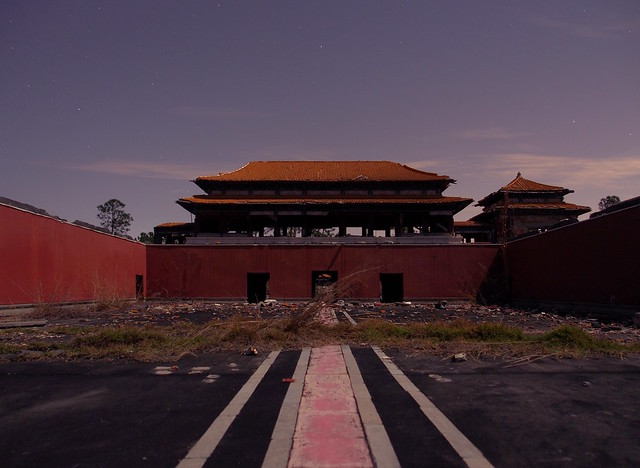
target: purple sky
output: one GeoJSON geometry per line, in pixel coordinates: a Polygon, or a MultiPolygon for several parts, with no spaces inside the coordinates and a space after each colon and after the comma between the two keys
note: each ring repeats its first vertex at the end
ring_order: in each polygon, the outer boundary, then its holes
{"type": "MultiPolygon", "coordinates": [[[[198,176],[233,170],[252,160],[392,160],[457,179],[444,194],[479,199],[511,181],[519,170],[527,178],[576,190],[565,200],[597,208],[598,199],[614,193],[624,199],[640,195],[640,5],[638,1],[347,1],[94,1],[3,1],[0,5],[0,195],[44,208],[51,214],[98,224],[96,205],[118,197],[135,219],[129,234],[136,235],[166,221],[189,221],[189,214],[175,203],[178,198],[202,192],[189,180],[198,176]]],[[[480,210],[471,206],[455,217],[466,220],[480,210]]]]}

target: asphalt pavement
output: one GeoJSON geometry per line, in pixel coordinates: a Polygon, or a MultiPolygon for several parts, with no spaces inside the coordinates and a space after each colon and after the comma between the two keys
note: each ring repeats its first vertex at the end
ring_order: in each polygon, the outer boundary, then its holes
{"type": "MultiPolygon", "coordinates": [[[[252,356],[233,354],[212,354],[185,358],[177,362],[143,363],[112,361],[5,363],[0,368],[0,448],[3,466],[75,466],[133,466],[174,467],[181,463],[191,466],[262,466],[283,416],[296,398],[293,388],[298,384],[303,402],[312,389],[305,381],[307,355],[298,350],[252,356]],[[224,428],[210,454],[201,460],[188,458],[195,445],[215,428],[224,428]],[[303,372],[293,379],[297,367],[303,372]]],[[[342,347],[343,354],[353,356],[356,368],[347,366],[369,448],[378,443],[380,431],[387,433],[392,457],[372,451],[374,460],[397,460],[399,466],[640,466],[640,401],[636,395],[640,380],[640,357],[587,359],[543,359],[533,362],[470,359],[462,362],[400,351],[342,347]],[[381,425],[371,425],[372,409],[381,425]]],[[[291,437],[303,430],[297,425],[291,437]]],[[[307,466],[321,466],[318,461],[307,466]]]]}

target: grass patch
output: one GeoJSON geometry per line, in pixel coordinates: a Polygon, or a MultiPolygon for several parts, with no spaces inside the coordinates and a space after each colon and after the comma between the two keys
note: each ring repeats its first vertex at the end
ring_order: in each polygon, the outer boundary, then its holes
{"type": "Polygon", "coordinates": [[[571,351],[583,353],[604,353],[609,354],[623,352],[635,352],[640,351],[640,344],[630,345],[626,345],[610,340],[594,337],[578,327],[566,325],[564,325],[533,339],[551,350],[566,351],[571,351]]]}
{"type": "Polygon", "coordinates": [[[77,347],[85,346],[98,348],[116,345],[146,345],[151,344],[160,346],[163,342],[167,340],[167,335],[159,330],[156,331],[138,327],[124,327],[120,328],[106,327],[92,333],[76,335],[73,345],[77,347]]]}
{"type": "Polygon", "coordinates": [[[337,325],[328,325],[309,320],[292,331],[290,319],[251,319],[237,318],[198,325],[188,322],[175,322],[170,325],[90,326],[51,327],[44,335],[16,332],[12,343],[8,333],[1,334],[0,353],[8,356],[19,355],[29,358],[28,352],[41,352],[47,357],[58,357],[66,359],[130,358],[144,361],[173,359],[188,353],[197,354],[216,351],[233,351],[240,352],[250,345],[254,346],[262,353],[277,349],[296,349],[321,346],[327,344],[348,344],[356,346],[376,345],[385,348],[395,348],[446,356],[454,352],[465,352],[474,356],[487,356],[498,357],[534,355],[581,356],[597,354],[620,354],[640,352],[640,344],[625,344],[592,336],[580,328],[565,325],[543,334],[529,334],[517,328],[497,323],[475,323],[465,320],[446,322],[395,324],[380,320],[363,321],[355,327],[343,321],[337,325]]]}
{"type": "Polygon", "coordinates": [[[439,342],[460,341],[489,342],[516,342],[525,340],[525,335],[522,330],[495,323],[474,323],[464,320],[458,320],[451,322],[440,322],[400,325],[378,320],[370,320],[357,325],[361,332],[364,339],[376,341],[395,340],[429,340],[439,342]]]}
{"type": "Polygon", "coordinates": [[[21,351],[21,347],[17,345],[9,343],[1,343],[0,341],[0,354],[3,355],[10,355],[19,353],[21,351]]]}

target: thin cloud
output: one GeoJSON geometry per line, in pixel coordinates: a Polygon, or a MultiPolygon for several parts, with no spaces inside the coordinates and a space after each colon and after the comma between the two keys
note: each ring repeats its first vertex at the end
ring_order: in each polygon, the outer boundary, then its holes
{"type": "Polygon", "coordinates": [[[573,185],[580,186],[610,187],[622,181],[631,179],[640,180],[640,154],[631,156],[619,156],[595,160],[572,156],[560,156],[522,153],[514,153],[512,154],[500,154],[487,159],[483,165],[486,171],[512,176],[519,171],[527,178],[536,179],[540,182],[555,183],[569,187],[573,185]]]}
{"type": "Polygon", "coordinates": [[[596,160],[575,156],[566,156],[526,153],[485,154],[470,158],[453,165],[443,160],[431,159],[409,162],[407,164],[418,169],[429,170],[436,168],[438,173],[447,173],[467,185],[484,185],[488,180],[496,189],[511,181],[519,171],[526,178],[543,183],[567,187],[572,189],[588,187],[602,189],[609,189],[619,187],[635,187],[640,179],[640,150],[637,154],[621,155],[596,160]]]}
{"type": "Polygon", "coordinates": [[[257,151],[239,152],[234,155],[233,160],[241,162],[218,164],[202,164],[167,162],[135,161],[117,159],[110,159],[65,165],[67,169],[77,170],[96,173],[153,179],[179,180],[188,181],[200,176],[217,174],[221,172],[227,172],[237,169],[250,161],[259,160],[325,160],[336,159],[335,151],[316,149],[307,149],[300,147],[282,145],[277,147],[265,148],[257,151]]]}
{"type": "MultiPolygon", "coordinates": [[[[597,208],[598,201],[604,196],[611,194],[619,195],[623,200],[639,196],[638,183],[640,179],[640,149],[632,153],[595,160],[590,160],[575,156],[563,156],[531,153],[481,154],[461,160],[453,160],[447,157],[437,157],[406,163],[412,167],[449,175],[458,180],[457,186],[449,188],[447,193],[452,196],[472,197],[477,201],[508,183],[520,172],[525,178],[546,184],[566,187],[574,191],[566,200],[571,203],[597,208]]],[[[456,215],[456,219],[467,219],[479,213],[479,207],[472,205],[456,215]]]]}
{"type": "Polygon", "coordinates": [[[510,131],[503,127],[488,127],[484,128],[469,129],[450,133],[451,135],[457,138],[469,140],[475,139],[480,140],[507,140],[516,139],[533,135],[529,132],[518,132],[510,131]]]}
{"type": "Polygon", "coordinates": [[[210,106],[182,106],[175,109],[174,113],[182,117],[199,118],[217,118],[236,119],[261,118],[270,116],[270,114],[258,111],[238,110],[240,109],[214,107],[210,106]]]}
{"type": "Polygon", "coordinates": [[[202,175],[213,174],[217,174],[220,170],[215,170],[210,166],[179,163],[140,161],[108,160],[69,165],[65,166],[69,169],[106,174],[155,179],[182,180],[189,180],[202,175]]]}
{"type": "Polygon", "coordinates": [[[532,18],[532,23],[551,29],[560,30],[575,36],[594,39],[618,39],[629,35],[632,31],[640,26],[640,21],[624,20],[608,24],[589,24],[560,20],[542,16],[536,16],[532,18]]]}

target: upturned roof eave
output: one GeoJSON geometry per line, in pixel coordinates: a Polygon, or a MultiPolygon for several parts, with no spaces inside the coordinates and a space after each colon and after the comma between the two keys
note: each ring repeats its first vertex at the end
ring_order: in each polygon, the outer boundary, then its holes
{"type": "Polygon", "coordinates": [[[258,182],[384,182],[443,182],[447,184],[455,183],[455,180],[445,175],[422,171],[399,163],[388,161],[362,161],[253,161],[234,171],[212,175],[198,177],[195,182],[200,186],[201,183],[209,184],[219,182],[241,182],[245,183],[258,182]]]}
{"type": "Polygon", "coordinates": [[[501,188],[501,189],[486,196],[478,201],[475,206],[485,206],[500,200],[504,199],[505,193],[506,195],[513,194],[520,194],[543,195],[557,195],[564,196],[571,193],[574,193],[574,191],[569,189],[563,188],[560,190],[555,191],[553,190],[513,190],[501,188]]]}
{"type": "MultiPolygon", "coordinates": [[[[560,205],[552,206],[545,206],[543,204],[534,207],[526,206],[521,206],[515,205],[506,207],[509,212],[519,211],[534,212],[539,212],[550,211],[571,214],[577,216],[590,212],[592,208],[585,206],[568,204],[565,206],[560,205]]],[[[504,210],[504,206],[497,206],[476,215],[469,220],[478,221],[492,217],[504,210]]]]}

